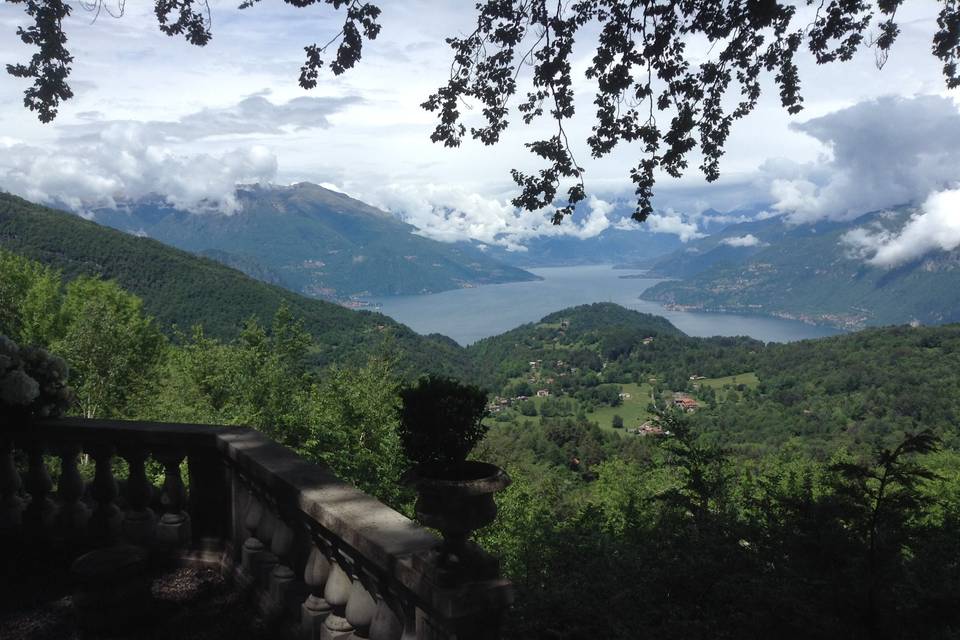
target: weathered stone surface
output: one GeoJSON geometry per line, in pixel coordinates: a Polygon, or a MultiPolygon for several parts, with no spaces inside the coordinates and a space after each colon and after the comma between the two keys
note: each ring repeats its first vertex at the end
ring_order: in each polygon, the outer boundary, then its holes
{"type": "Polygon", "coordinates": [[[382,597],[378,597],[377,601],[376,610],[369,631],[369,638],[372,640],[401,640],[403,636],[404,626],[401,613],[399,611],[399,607],[394,608],[382,597]]]}
{"type": "Polygon", "coordinates": [[[119,545],[89,552],[76,560],[70,569],[76,583],[73,601],[80,627],[85,630],[104,632],[130,632],[135,621],[148,615],[152,602],[150,577],[146,574],[147,564],[147,552],[143,548],[130,545],[119,545]]]}
{"type": "Polygon", "coordinates": [[[165,513],[161,516],[156,528],[156,540],[161,546],[172,547],[180,547],[185,546],[191,541],[191,532],[189,516],[183,512],[177,513],[165,513]]]}

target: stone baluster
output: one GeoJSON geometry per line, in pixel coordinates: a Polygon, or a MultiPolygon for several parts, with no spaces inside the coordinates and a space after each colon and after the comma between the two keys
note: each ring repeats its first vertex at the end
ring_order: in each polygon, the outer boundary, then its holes
{"type": "Polygon", "coordinates": [[[345,610],[344,616],[354,630],[349,636],[350,640],[368,640],[370,627],[376,610],[377,603],[372,591],[372,579],[360,570],[353,577],[351,590],[345,610]]]}
{"type": "Polygon", "coordinates": [[[22,521],[22,504],[18,494],[22,482],[19,474],[16,469],[13,457],[13,444],[11,440],[0,436],[0,534],[8,533],[19,527],[22,521]]]}
{"type": "Polygon", "coordinates": [[[61,471],[57,491],[57,496],[60,501],[60,507],[56,517],[55,534],[64,539],[76,539],[85,529],[90,517],[90,511],[82,500],[84,489],[84,483],[78,468],[77,458],[81,450],[79,443],[73,442],[68,442],[58,446],[58,451],[61,461],[61,471]]]}
{"type": "Polygon", "coordinates": [[[273,568],[269,576],[267,612],[271,614],[279,614],[289,609],[288,600],[296,575],[290,565],[292,563],[291,554],[294,538],[294,532],[283,520],[278,517],[271,541],[271,552],[277,559],[277,563],[273,568]]]}
{"type": "Polygon", "coordinates": [[[255,535],[264,514],[263,505],[251,490],[248,497],[246,512],[244,517],[243,526],[248,535],[244,541],[241,556],[241,567],[244,574],[251,581],[255,580],[260,554],[264,552],[264,545],[255,535]]]}
{"type": "Polygon", "coordinates": [[[42,442],[32,441],[26,446],[28,457],[28,469],[24,478],[24,487],[32,498],[25,508],[23,516],[24,524],[30,531],[33,536],[44,536],[52,523],[56,510],[55,505],[49,495],[53,488],[53,483],[44,460],[44,447],[42,442]]]}
{"type": "Polygon", "coordinates": [[[348,573],[340,566],[344,559],[334,556],[331,560],[331,570],[324,591],[324,598],[331,608],[331,612],[324,621],[324,628],[321,636],[322,640],[335,640],[341,638],[347,638],[355,630],[346,618],[346,608],[353,588],[352,581],[348,573]]]}
{"type": "Polygon", "coordinates": [[[88,448],[88,452],[95,462],[95,475],[90,487],[90,493],[96,504],[89,522],[89,532],[92,539],[102,544],[113,544],[119,536],[122,519],[122,514],[115,502],[118,495],[118,487],[112,471],[113,445],[106,443],[98,443],[88,448]]]}
{"type": "Polygon", "coordinates": [[[302,637],[306,640],[319,640],[324,627],[323,623],[331,611],[331,607],[323,597],[325,586],[331,572],[331,564],[318,544],[313,544],[304,571],[304,582],[311,593],[303,603],[301,609],[301,627],[302,637]]]}
{"type": "Polygon", "coordinates": [[[277,557],[271,550],[272,543],[278,520],[268,506],[264,505],[264,510],[256,531],[256,537],[263,543],[264,549],[258,556],[255,571],[255,579],[261,587],[268,589],[271,574],[278,561],[277,557]]]}
{"type": "Polygon", "coordinates": [[[184,508],[186,501],[186,492],[179,467],[186,456],[183,452],[172,450],[159,451],[155,456],[164,467],[164,480],[161,496],[161,502],[164,512],[160,518],[156,529],[157,541],[163,546],[182,546],[188,544],[191,538],[189,517],[184,508]]]}
{"type": "MultiPolygon", "coordinates": [[[[375,610],[369,631],[369,640],[406,640],[404,633],[404,617],[402,613],[402,607],[397,603],[391,603],[385,595],[378,595],[375,610]]],[[[416,630],[411,627],[411,634],[416,630]]],[[[416,637],[412,634],[410,638],[416,637]]]]}
{"type": "Polygon", "coordinates": [[[149,506],[153,493],[153,487],[146,475],[145,465],[148,454],[147,450],[141,446],[131,445],[121,449],[120,453],[128,463],[129,472],[125,495],[129,507],[124,519],[122,528],[125,538],[136,545],[148,546],[154,539],[157,528],[156,516],[149,506]]]}

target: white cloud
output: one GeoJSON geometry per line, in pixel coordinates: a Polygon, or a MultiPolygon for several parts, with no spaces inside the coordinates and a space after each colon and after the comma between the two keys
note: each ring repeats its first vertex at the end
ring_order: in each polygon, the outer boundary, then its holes
{"type": "Polygon", "coordinates": [[[723,238],[720,243],[735,247],[751,247],[763,244],[761,240],[752,234],[747,234],[742,236],[723,238]]]}
{"type": "Polygon", "coordinates": [[[166,146],[149,143],[141,124],[110,125],[94,139],[84,143],[50,149],[21,145],[10,146],[0,157],[0,187],[35,201],[66,206],[76,211],[105,206],[114,206],[118,200],[142,197],[151,194],[161,194],[172,205],[185,210],[196,211],[215,209],[224,213],[234,213],[239,206],[234,193],[239,182],[270,181],[277,173],[277,157],[263,146],[254,145],[229,150],[223,153],[181,155],[166,146]]]}
{"type": "Polygon", "coordinates": [[[765,163],[762,170],[768,177],[775,210],[787,214],[787,221],[797,224],[807,223],[822,219],[851,220],[864,213],[902,204],[916,203],[933,191],[945,188],[958,178],[957,168],[960,164],[960,111],[951,99],[930,95],[913,98],[886,97],[864,102],[794,126],[795,130],[805,133],[823,144],[830,153],[816,163],[796,163],[782,159],[765,163]]]}
{"type": "Polygon", "coordinates": [[[488,244],[503,246],[511,250],[525,250],[523,243],[533,237],[561,235],[588,238],[596,236],[611,226],[610,217],[616,206],[596,197],[590,197],[587,202],[588,214],[579,221],[566,221],[560,225],[552,225],[549,212],[519,210],[506,200],[488,197],[461,187],[449,185],[407,185],[395,184],[385,188],[359,195],[360,199],[390,211],[418,229],[420,234],[432,239],[447,242],[473,240],[488,244]]]}
{"type": "Polygon", "coordinates": [[[690,240],[700,238],[706,235],[701,233],[695,223],[687,221],[679,214],[671,210],[668,210],[662,213],[655,213],[649,216],[646,222],[647,226],[651,232],[677,235],[682,242],[687,242],[690,240]]]}
{"type": "Polygon", "coordinates": [[[571,225],[574,229],[574,235],[584,239],[594,237],[598,235],[611,226],[609,215],[615,210],[615,205],[600,199],[592,195],[588,199],[587,205],[590,211],[586,219],[579,226],[571,225]]]}
{"type": "Polygon", "coordinates": [[[869,264],[886,268],[895,267],[919,258],[934,250],[951,251],[960,246],[960,189],[941,191],[930,195],[919,210],[913,214],[898,234],[881,228],[875,229],[859,228],[846,233],[843,240],[853,251],[857,257],[865,258],[869,264]]]}
{"type": "Polygon", "coordinates": [[[725,226],[742,223],[754,220],[756,216],[724,214],[714,214],[710,215],[704,215],[699,220],[706,225],[721,225],[725,226]]]}

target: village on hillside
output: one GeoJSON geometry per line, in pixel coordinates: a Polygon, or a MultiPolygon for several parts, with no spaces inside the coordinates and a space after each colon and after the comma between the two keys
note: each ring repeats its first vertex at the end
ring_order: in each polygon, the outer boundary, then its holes
{"type": "MultiPolygon", "coordinates": [[[[686,389],[663,389],[654,376],[641,383],[602,383],[592,372],[563,359],[537,359],[527,361],[525,370],[504,386],[500,393],[491,397],[487,410],[495,421],[521,420],[525,418],[581,415],[604,429],[625,435],[642,437],[671,435],[657,422],[657,412],[670,407],[688,413],[694,413],[716,397],[716,390],[735,388],[738,383],[737,376],[712,379],[694,372],[688,376],[689,384],[686,389]]],[[[563,320],[550,328],[562,335],[567,328],[563,320]]],[[[741,379],[749,385],[756,383],[754,374],[744,374],[741,379]]],[[[642,345],[651,345],[656,338],[649,336],[641,340],[642,345]]],[[[599,363],[601,372],[607,368],[609,362],[603,361],[599,363]]]]}

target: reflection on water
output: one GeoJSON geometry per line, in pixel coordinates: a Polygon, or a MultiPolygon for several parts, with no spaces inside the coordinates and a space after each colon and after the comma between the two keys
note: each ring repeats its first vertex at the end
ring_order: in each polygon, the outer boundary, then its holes
{"type": "Polygon", "coordinates": [[[548,314],[572,306],[596,302],[611,302],[639,311],[664,316],[685,333],[692,336],[747,335],[764,341],[783,342],[838,334],[839,330],[808,325],[800,322],[758,316],[670,311],[658,303],[640,300],[639,293],[662,280],[640,277],[620,278],[625,275],[642,276],[640,271],[615,270],[609,265],[584,266],[529,269],[544,280],[477,287],[426,295],[378,298],[373,301],[382,305],[382,312],[422,334],[435,333],[444,334],[465,345],[539,319],[548,314]]]}

